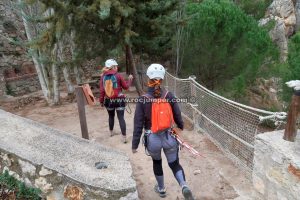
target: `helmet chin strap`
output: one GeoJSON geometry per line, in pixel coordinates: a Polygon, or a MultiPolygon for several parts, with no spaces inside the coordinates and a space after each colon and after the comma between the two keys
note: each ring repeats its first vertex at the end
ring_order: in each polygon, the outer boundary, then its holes
{"type": "Polygon", "coordinates": [[[151,87],[160,86],[161,82],[161,79],[157,80],[158,79],[150,79],[148,83],[148,86],[151,87]]]}

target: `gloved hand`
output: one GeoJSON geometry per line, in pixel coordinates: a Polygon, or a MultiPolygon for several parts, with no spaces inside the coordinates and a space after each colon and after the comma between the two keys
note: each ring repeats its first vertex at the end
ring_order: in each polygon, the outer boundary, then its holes
{"type": "Polygon", "coordinates": [[[133,79],[133,75],[130,74],[128,77],[129,80],[132,80],[133,79]]]}
{"type": "Polygon", "coordinates": [[[300,80],[292,80],[288,82],[286,82],[286,83],[288,87],[294,88],[294,90],[300,90],[300,80]]]}

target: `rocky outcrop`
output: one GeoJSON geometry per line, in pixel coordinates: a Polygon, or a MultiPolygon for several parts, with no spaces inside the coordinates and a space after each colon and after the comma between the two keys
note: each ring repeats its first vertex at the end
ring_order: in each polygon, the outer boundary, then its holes
{"type": "Polygon", "coordinates": [[[257,108],[266,108],[278,110],[282,110],[283,107],[278,98],[278,93],[280,90],[280,80],[277,78],[272,78],[268,80],[261,78],[260,78],[256,80],[254,85],[249,89],[248,94],[248,95],[250,99],[250,105],[257,108]]]}
{"type": "Polygon", "coordinates": [[[296,30],[297,32],[300,28],[300,0],[296,0],[295,7],[296,21],[296,30]]]}
{"type": "Polygon", "coordinates": [[[0,40],[0,67],[8,67],[13,66],[22,65],[22,63],[27,61],[31,61],[26,55],[26,50],[13,42],[16,41],[23,42],[26,38],[24,30],[21,19],[17,15],[13,13],[10,7],[12,7],[11,2],[6,0],[0,2],[0,31],[1,35],[0,40]]]}
{"type": "Polygon", "coordinates": [[[31,59],[27,54],[26,49],[19,44],[26,42],[27,40],[24,29],[22,20],[14,13],[12,9],[13,5],[13,1],[2,0],[0,3],[0,96],[6,95],[20,95],[25,94],[36,91],[40,89],[40,85],[38,81],[36,72],[35,71],[35,67],[31,59]],[[14,86],[21,86],[17,87],[14,86]]]}
{"type": "Polygon", "coordinates": [[[270,31],[270,35],[274,42],[279,46],[280,52],[280,58],[282,62],[286,61],[288,52],[288,38],[295,33],[296,29],[296,21],[298,15],[300,16],[298,7],[300,7],[298,1],[298,0],[296,4],[291,0],[274,0],[270,6],[269,6],[265,16],[265,18],[261,19],[259,23],[262,27],[263,26],[272,21],[276,22],[274,28],[270,31]]]}

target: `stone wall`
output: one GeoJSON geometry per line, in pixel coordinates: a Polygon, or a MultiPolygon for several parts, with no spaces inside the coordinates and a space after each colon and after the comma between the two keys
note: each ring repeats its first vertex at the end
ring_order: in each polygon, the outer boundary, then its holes
{"type": "Polygon", "coordinates": [[[294,200],[299,199],[300,189],[300,131],[298,131],[298,136],[296,142],[290,142],[283,140],[283,131],[276,131],[258,135],[255,144],[254,160],[253,179],[254,188],[255,188],[259,195],[256,199],[281,200],[294,200]]]}
{"type": "Polygon", "coordinates": [[[43,193],[43,197],[48,200],[99,200],[97,199],[115,200],[119,199],[126,200],[131,200],[138,199],[136,188],[136,184],[132,176],[132,170],[128,156],[121,152],[106,147],[94,142],[77,137],[67,133],[56,130],[36,122],[26,119],[20,117],[4,111],[0,110],[0,173],[6,170],[13,176],[19,180],[25,182],[26,185],[36,187],[41,189],[43,193]]]}
{"type": "Polygon", "coordinates": [[[35,92],[41,89],[39,82],[39,80],[36,74],[28,74],[18,77],[17,77],[6,79],[6,92],[8,95],[17,96],[26,94],[30,93],[35,92]]]}
{"type": "Polygon", "coordinates": [[[4,96],[11,86],[17,96],[19,93],[24,95],[24,91],[30,92],[34,88],[39,88],[39,82],[31,80],[35,80],[37,76],[35,71],[35,67],[30,56],[27,55],[26,49],[19,44],[26,42],[27,40],[22,20],[13,11],[13,1],[5,0],[0,1],[0,35],[1,33],[0,42],[0,96],[4,96]],[[22,84],[26,84],[31,83],[27,86],[23,86],[30,89],[24,89],[23,87],[19,89],[13,87],[15,85],[19,85],[20,81],[22,84]]]}

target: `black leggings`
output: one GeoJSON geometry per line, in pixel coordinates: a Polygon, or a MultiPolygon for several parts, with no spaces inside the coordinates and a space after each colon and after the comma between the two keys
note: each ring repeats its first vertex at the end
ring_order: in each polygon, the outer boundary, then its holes
{"type": "Polygon", "coordinates": [[[117,112],[117,115],[119,122],[122,135],[126,135],[126,124],[124,118],[124,110],[118,110],[114,109],[114,110],[107,110],[109,115],[109,129],[112,130],[113,130],[114,126],[114,123],[115,111],[117,112]]]}
{"type": "Polygon", "coordinates": [[[125,100],[117,101],[115,100],[105,99],[104,104],[108,112],[109,118],[109,129],[112,130],[113,130],[114,126],[114,121],[115,113],[116,111],[117,115],[119,122],[122,135],[126,136],[126,123],[124,119],[125,107],[125,100]]]}

